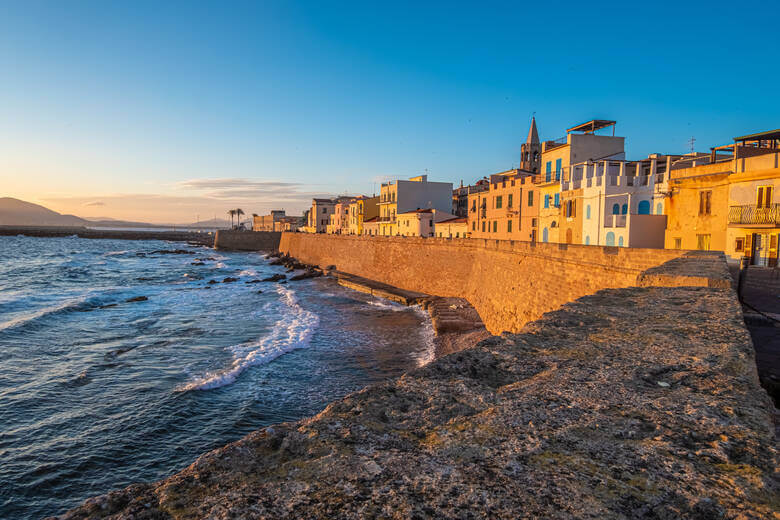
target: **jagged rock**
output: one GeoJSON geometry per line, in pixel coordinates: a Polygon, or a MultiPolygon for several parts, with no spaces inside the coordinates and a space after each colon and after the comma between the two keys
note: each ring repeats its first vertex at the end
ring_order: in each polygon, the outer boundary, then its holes
{"type": "Polygon", "coordinates": [[[129,303],[134,302],[138,302],[147,301],[149,297],[145,296],[138,296],[136,297],[130,298],[125,300],[125,302],[129,303]]]}
{"type": "Polygon", "coordinates": [[[263,282],[273,282],[282,280],[286,280],[286,276],[282,274],[275,274],[271,276],[260,280],[263,282]]]}
{"type": "Polygon", "coordinates": [[[216,284],[220,283],[219,281],[212,279],[208,281],[207,284],[212,285],[212,284],[216,284]]]}
{"type": "Polygon", "coordinates": [[[149,253],[147,254],[194,254],[194,252],[192,251],[181,249],[177,249],[173,250],[156,250],[149,253]]]}
{"type": "Polygon", "coordinates": [[[259,283],[262,281],[259,279],[255,279],[244,282],[247,284],[252,284],[259,283]]]}
{"type": "Polygon", "coordinates": [[[304,272],[294,276],[290,277],[290,281],[297,281],[322,276],[322,272],[317,270],[309,269],[304,272]]]}
{"type": "Polygon", "coordinates": [[[255,292],[258,294],[262,294],[264,292],[261,290],[259,290],[255,292]]]}
{"type": "Polygon", "coordinates": [[[239,281],[239,278],[233,277],[227,277],[222,280],[222,283],[231,283],[239,281]]]}
{"type": "Polygon", "coordinates": [[[192,262],[191,265],[196,266],[201,266],[206,265],[202,262],[198,261],[196,262],[192,262]]]}

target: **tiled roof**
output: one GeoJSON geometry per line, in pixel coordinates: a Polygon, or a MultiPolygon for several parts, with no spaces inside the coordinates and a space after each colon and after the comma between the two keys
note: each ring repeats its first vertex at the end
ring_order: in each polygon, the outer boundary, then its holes
{"type": "Polygon", "coordinates": [[[464,217],[457,217],[446,220],[444,220],[437,223],[440,224],[446,223],[448,224],[459,223],[467,223],[468,219],[464,217]]]}

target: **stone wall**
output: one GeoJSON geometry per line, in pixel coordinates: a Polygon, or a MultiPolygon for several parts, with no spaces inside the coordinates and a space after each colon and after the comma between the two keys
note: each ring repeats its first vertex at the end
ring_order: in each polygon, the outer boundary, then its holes
{"type": "MultiPolygon", "coordinates": [[[[606,288],[616,288],[640,285],[640,278],[644,271],[686,255],[682,250],[643,249],[471,239],[345,236],[283,233],[279,249],[304,262],[324,266],[335,265],[338,270],[379,281],[404,289],[438,296],[466,298],[478,311],[490,333],[517,332],[528,322],[534,320],[566,303],[606,288]]],[[[711,285],[710,278],[695,278],[695,272],[681,280],[677,274],[664,273],[662,268],[651,277],[643,277],[641,285],[711,285]]]]}
{"type": "Polygon", "coordinates": [[[221,230],[216,233],[213,246],[217,249],[223,249],[249,251],[276,251],[279,245],[281,234],[280,232],[266,232],[221,230]]]}

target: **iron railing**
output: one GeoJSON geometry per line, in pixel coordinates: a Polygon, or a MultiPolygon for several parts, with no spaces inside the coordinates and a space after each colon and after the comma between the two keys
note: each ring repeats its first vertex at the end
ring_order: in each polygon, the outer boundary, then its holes
{"type": "Polygon", "coordinates": [[[771,204],[766,207],[759,207],[755,205],[738,205],[729,207],[728,222],[731,224],[757,224],[780,225],[780,204],[771,204]]]}

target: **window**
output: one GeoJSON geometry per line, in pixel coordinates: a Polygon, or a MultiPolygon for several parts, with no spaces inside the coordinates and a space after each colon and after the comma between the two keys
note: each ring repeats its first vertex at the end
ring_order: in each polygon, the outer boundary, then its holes
{"type": "Polygon", "coordinates": [[[327,214],[327,208],[325,207],[322,208],[322,213],[325,214],[327,214]]]}
{"type": "Polygon", "coordinates": [[[472,223],[472,231],[475,231],[476,229],[476,223],[474,220],[472,223]]]}
{"type": "Polygon", "coordinates": [[[497,231],[497,221],[493,221],[493,232],[496,233],[497,231]]]}
{"type": "Polygon", "coordinates": [[[619,247],[623,247],[624,243],[624,239],[623,236],[620,236],[618,239],[618,245],[619,247]]]}
{"type": "Polygon", "coordinates": [[[585,245],[590,245],[590,239],[589,235],[586,235],[585,240],[585,245]]]}
{"type": "Polygon", "coordinates": [[[542,237],[542,241],[544,242],[548,242],[548,230],[547,228],[543,228],[542,237]]]}
{"type": "Polygon", "coordinates": [[[510,233],[512,232],[512,220],[508,220],[507,223],[507,232],[510,233]]]}
{"type": "Polygon", "coordinates": [[[510,208],[513,206],[513,194],[509,194],[508,196],[507,207],[510,208]]]}
{"type": "Polygon", "coordinates": [[[697,250],[710,251],[710,246],[711,234],[697,234],[697,250]]]}
{"type": "Polygon", "coordinates": [[[555,193],[554,196],[554,206],[556,207],[560,207],[560,193],[555,193]]]}
{"type": "Polygon", "coordinates": [[[638,206],[638,214],[643,215],[651,214],[650,213],[650,202],[646,200],[641,200],[638,206]]]}
{"type": "Polygon", "coordinates": [[[556,172],[556,181],[559,181],[561,177],[562,165],[562,159],[558,158],[560,159],[556,159],[555,174],[556,172]]]}
{"type": "Polygon", "coordinates": [[[546,169],[545,173],[546,173],[545,179],[546,183],[551,181],[552,167],[552,162],[547,160],[546,165],[546,169]]]}
{"type": "Polygon", "coordinates": [[[678,238],[674,238],[674,249],[682,249],[681,238],[677,237],[678,238]]]}
{"type": "Polygon", "coordinates": [[[742,238],[737,238],[735,242],[735,252],[739,252],[744,250],[744,239],[742,238]]]}
{"type": "Polygon", "coordinates": [[[769,208],[771,204],[772,198],[772,194],[773,186],[759,186],[757,189],[757,200],[756,204],[757,208],[769,208]]]}
{"type": "Polygon", "coordinates": [[[621,211],[622,214],[625,215],[627,214],[628,207],[627,204],[624,203],[622,206],[621,211]]]}
{"type": "Polygon", "coordinates": [[[610,231],[606,235],[606,245],[609,246],[614,246],[615,244],[615,237],[614,233],[610,231]]]}
{"type": "Polygon", "coordinates": [[[663,214],[663,207],[662,203],[659,202],[656,207],[656,214],[659,215],[663,214]]]}
{"type": "Polygon", "coordinates": [[[700,191],[699,211],[699,215],[711,215],[711,199],[712,193],[711,189],[706,191],[700,191]]]}
{"type": "Polygon", "coordinates": [[[482,224],[482,231],[484,234],[485,230],[485,221],[483,221],[482,224]]]}
{"type": "Polygon", "coordinates": [[[590,219],[591,217],[591,207],[592,206],[588,205],[586,207],[586,219],[590,219]]]}
{"type": "Polygon", "coordinates": [[[502,207],[502,203],[503,201],[502,196],[498,196],[496,197],[495,198],[495,205],[496,209],[501,209],[502,207]]]}
{"type": "Polygon", "coordinates": [[[528,205],[529,207],[533,206],[534,197],[534,193],[533,191],[529,191],[528,194],[528,205]]]}
{"type": "Polygon", "coordinates": [[[548,194],[546,194],[544,200],[544,208],[549,208],[550,204],[550,195],[548,194]]]}
{"type": "Polygon", "coordinates": [[[619,204],[615,203],[612,208],[612,214],[614,215],[618,215],[620,212],[620,208],[619,204]]]}

